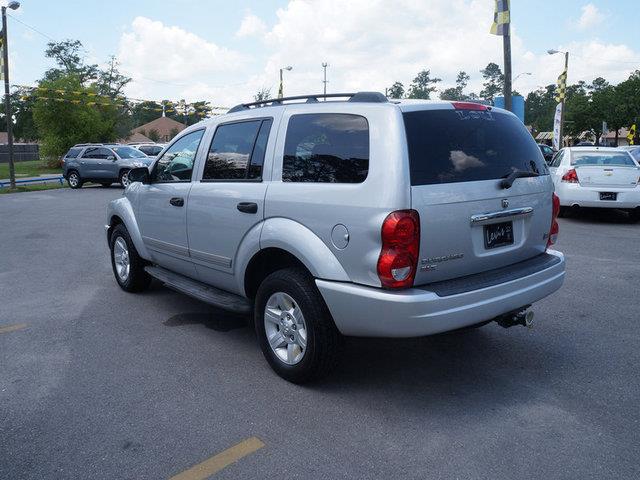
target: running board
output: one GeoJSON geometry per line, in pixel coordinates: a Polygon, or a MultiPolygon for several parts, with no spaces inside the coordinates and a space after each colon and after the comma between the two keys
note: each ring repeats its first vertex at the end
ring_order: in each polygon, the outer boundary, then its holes
{"type": "Polygon", "coordinates": [[[252,305],[250,301],[245,298],[205,284],[187,277],[156,266],[146,266],[145,271],[168,287],[202,301],[225,310],[240,313],[250,313],[252,309],[252,305]]]}

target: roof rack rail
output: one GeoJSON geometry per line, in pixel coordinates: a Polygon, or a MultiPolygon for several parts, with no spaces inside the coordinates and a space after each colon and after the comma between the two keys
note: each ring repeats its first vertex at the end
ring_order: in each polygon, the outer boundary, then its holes
{"type": "Polygon", "coordinates": [[[306,100],[306,103],[317,103],[322,98],[348,98],[348,102],[377,103],[385,103],[389,101],[386,96],[379,92],[357,92],[355,93],[336,93],[293,96],[259,101],[237,105],[230,109],[227,113],[232,113],[253,108],[282,105],[285,101],[306,100]]]}

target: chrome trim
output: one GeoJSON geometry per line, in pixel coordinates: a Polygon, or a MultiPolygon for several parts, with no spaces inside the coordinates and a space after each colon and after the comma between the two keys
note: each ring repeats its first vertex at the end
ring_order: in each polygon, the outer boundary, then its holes
{"type": "Polygon", "coordinates": [[[191,249],[190,252],[190,256],[194,259],[209,263],[226,267],[230,269],[232,261],[231,258],[200,251],[191,249]]]}
{"type": "Polygon", "coordinates": [[[178,245],[167,242],[162,241],[145,236],[143,236],[143,241],[149,249],[157,251],[160,253],[171,253],[189,257],[189,252],[188,248],[178,245]]]}
{"type": "Polygon", "coordinates": [[[519,216],[525,216],[530,215],[533,211],[533,207],[523,207],[514,209],[488,213],[472,215],[471,218],[471,224],[477,225],[480,224],[488,223],[494,220],[508,217],[519,216]]]}

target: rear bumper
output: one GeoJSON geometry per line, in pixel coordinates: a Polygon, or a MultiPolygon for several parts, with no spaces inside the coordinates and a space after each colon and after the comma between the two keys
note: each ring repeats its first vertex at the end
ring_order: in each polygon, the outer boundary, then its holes
{"type": "Polygon", "coordinates": [[[626,209],[640,207],[640,186],[633,188],[597,187],[585,187],[578,184],[560,183],[556,189],[556,193],[559,197],[561,206],[576,206],[594,208],[613,208],[626,209]],[[613,192],[617,193],[617,198],[615,201],[609,200],[600,200],[600,192],[613,192]]]}
{"type": "Polygon", "coordinates": [[[485,321],[533,303],[558,290],[564,281],[565,271],[565,261],[562,253],[550,250],[546,253],[557,258],[553,265],[533,273],[528,272],[523,276],[497,284],[460,293],[442,296],[430,290],[415,288],[397,292],[347,283],[316,280],[317,285],[333,317],[337,327],[343,335],[375,337],[412,337],[429,335],[457,329],[485,321]]]}

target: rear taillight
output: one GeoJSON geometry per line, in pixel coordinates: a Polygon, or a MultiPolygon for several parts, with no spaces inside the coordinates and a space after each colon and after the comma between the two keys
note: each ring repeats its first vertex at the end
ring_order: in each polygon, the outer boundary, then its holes
{"type": "Polygon", "coordinates": [[[412,287],[417,267],[420,239],[420,221],[418,212],[414,210],[401,210],[393,212],[387,216],[383,223],[381,231],[382,247],[377,266],[378,275],[383,287],[395,289],[412,287]]]}
{"type": "Polygon", "coordinates": [[[485,105],[472,102],[451,102],[453,107],[458,110],[466,110],[485,111],[489,108],[485,105]]]}
{"type": "Polygon", "coordinates": [[[550,229],[548,237],[547,248],[548,248],[556,243],[559,230],[559,226],[557,220],[560,210],[560,201],[558,196],[554,192],[552,195],[552,220],[550,229]]]}
{"type": "Polygon", "coordinates": [[[564,182],[573,183],[578,183],[578,178],[577,173],[575,169],[569,169],[563,176],[561,180],[564,182]]]}

